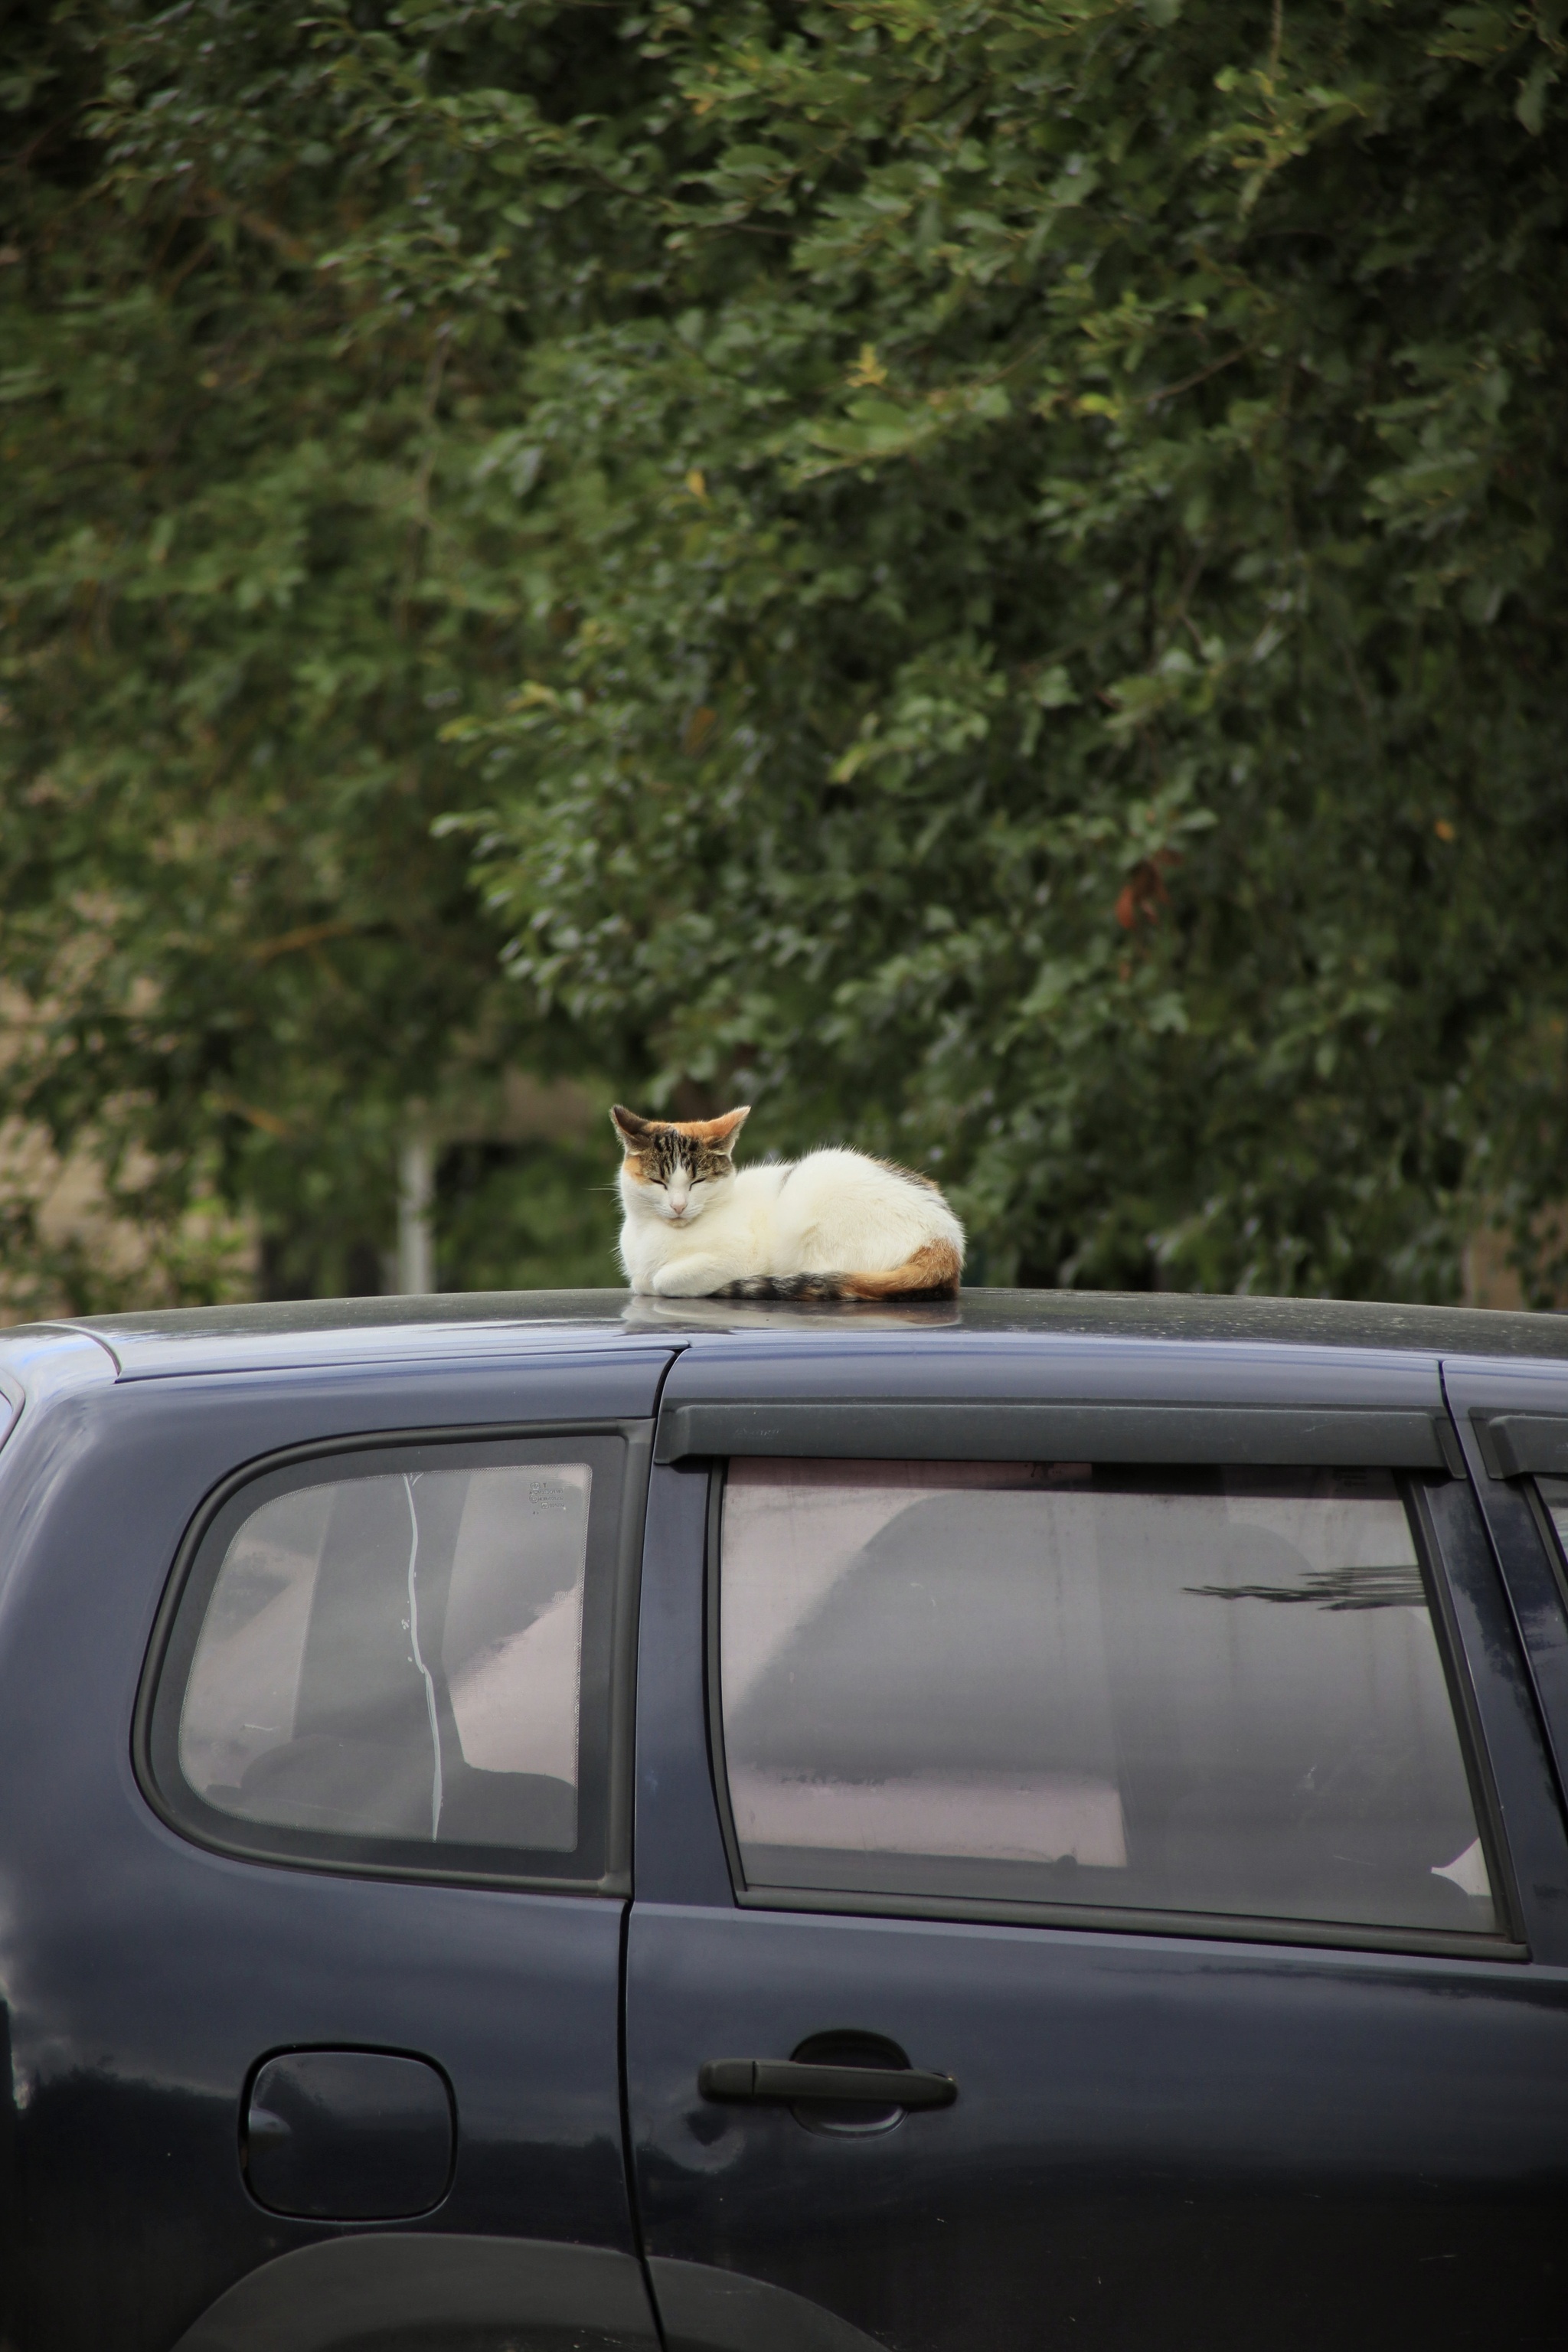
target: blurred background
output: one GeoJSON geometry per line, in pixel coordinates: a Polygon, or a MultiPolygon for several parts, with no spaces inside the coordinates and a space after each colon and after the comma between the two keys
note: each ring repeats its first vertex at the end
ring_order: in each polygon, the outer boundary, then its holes
{"type": "Polygon", "coordinates": [[[1553,5],[1448,8],[1433,0],[872,0],[631,6],[372,0],[19,0],[0,39],[0,1318],[221,1299],[616,1281],[610,1099],[686,1117],[751,1100],[752,1151],[847,1139],[930,1171],[966,1217],[976,1281],[1568,1304],[1568,583],[1564,551],[1568,18],[1553,5]]]}

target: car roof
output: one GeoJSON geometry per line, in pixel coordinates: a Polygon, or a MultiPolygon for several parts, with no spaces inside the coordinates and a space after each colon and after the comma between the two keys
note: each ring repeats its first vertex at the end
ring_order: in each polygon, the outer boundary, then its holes
{"type": "Polygon", "coordinates": [[[966,1290],[954,1299],[861,1304],[651,1298],[613,1289],[468,1293],[223,1306],[80,1318],[29,1330],[91,1335],[111,1355],[121,1379],[422,1358],[574,1351],[609,1340],[700,1342],[705,1335],[775,1334],[782,1343],[805,1336],[817,1344],[861,1333],[904,1334],[912,1348],[931,1331],[952,1337],[1036,1334],[1070,1339],[1268,1343],[1513,1359],[1568,1359],[1568,1316],[1327,1299],[987,1288],[966,1290]]]}

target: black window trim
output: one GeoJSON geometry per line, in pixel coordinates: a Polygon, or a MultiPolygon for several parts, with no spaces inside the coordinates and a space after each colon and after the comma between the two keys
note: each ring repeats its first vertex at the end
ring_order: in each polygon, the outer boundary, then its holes
{"type": "Polygon", "coordinates": [[[1562,1480],[1567,1473],[1542,1472],[1530,1475],[1523,1482],[1522,1490],[1556,1590],[1559,1603],[1568,1617],[1568,1537],[1559,1530],[1546,1497],[1540,1492],[1540,1481],[1543,1476],[1562,1480]]]}
{"type": "Polygon", "coordinates": [[[1489,1477],[1504,1481],[1543,1475],[1568,1476],[1568,1415],[1479,1407],[1472,1409],[1471,1421],[1479,1449],[1489,1477]]]}
{"type": "MultiPolygon", "coordinates": [[[[735,1902],[742,1909],[966,1922],[1381,1953],[1518,1964],[1531,1958],[1502,1825],[1502,1816],[1438,1546],[1421,1496],[1428,1479],[1413,1474],[1397,1478],[1413,1534],[1500,1923],[1492,1934],[1341,1926],[1331,1922],[953,1896],[925,1896],[776,1886],[747,1880],[729,1796],[721,1699],[720,1630],[722,1508],[729,1460],[714,1458],[710,1465],[704,1562],[704,1675],[708,1746],[713,1789],[735,1902]]],[[[1212,1444],[1205,1463],[1142,1461],[1146,1470],[1258,1466],[1217,1460],[1212,1444]]],[[[928,1454],[885,1448],[857,1458],[972,1459],[934,1448],[928,1454]]],[[[778,1445],[764,1452],[811,1459],[804,1448],[778,1445]]],[[[1280,1466],[1367,1467],[1363,1463],[1280,1466]]],[[[993,1450],[990,1460],[1012,1459],[993,1450]]]]}
{"type": "Polygon", "coordinates": [[[155,1814],[177,1835],[203,1848],[251,1863],[339,1876],[625,1898],[630,1895],[638,1589],[654,1424],[652,1418],[582,1417],[567,1421],[526,1420],[345,1433],[272,1451],[235,1468],[204,1498],[181,1539],[157,1610],[140,1678],[132,1721],[132,1762],[138,1789],[155,1814]],[[309,1849],[311,1834],[243,1822],[202,1803],[177,1770],[159,1774],[156,1759],[165,1721],[158,1702],[183,1602],[213,1524],[244,1489],[276,1473],[334,1458],[598,1437],[621,1439],[626,1448],[610,1598],[603,1869],[593,1876],[447,1862],[426,1864],[405,1858],[309,1849]]]}
{"type": "Polygon", "coordinates": [[[1448,1690],[1456,1727],[1500,1924],[1521,1957],[1529,1958],[1522,1908],[1504,1830],[1503,1809],[1483,1730],[1480,1708],[1442,1557],[1442,1549],[1427,1502],[1427,1488],[1436,1481],[1412,1475],[1398,1482],[1412,1520],[1441,1664],[1448,1690]]]}
{"type": "Polygon", "coordinates": [[[659,1416],[654,1459],[660,1465],[703,1457],[763,1456],[1005,1460],[1077,1460],[1149,1465],[1422,1469],[1465,1474],[1458,1436],[1446,1411],[1346,1405],[1222,1405],[1170,1402],[985,1401],[969,1399],[720,1400],[667,1403],[659,1416]]]}

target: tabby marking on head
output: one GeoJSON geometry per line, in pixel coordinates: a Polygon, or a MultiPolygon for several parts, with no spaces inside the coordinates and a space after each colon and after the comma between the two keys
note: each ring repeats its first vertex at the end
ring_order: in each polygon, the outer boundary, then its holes
{"type": "Polygon", "coordinates": [[[731,1140],[747,1116],[749,1106],[717,1119],[688,1122],[664,1122],[647,1119],[617,1104],[611,1110],[612,1119],[625,1149],[624,1171],[637,1181],[664,1185],[682,1167],[695,1182],[711,1181],[732,1172],[731,1140]]]}

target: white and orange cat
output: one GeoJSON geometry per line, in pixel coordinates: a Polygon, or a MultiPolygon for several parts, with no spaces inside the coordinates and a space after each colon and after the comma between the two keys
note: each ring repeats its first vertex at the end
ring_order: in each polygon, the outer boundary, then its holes
{"type": "Polygon", "coordinates": [[[621,1259],[633,1291],[669,1297],[726,1296],[874,1299],[956,1293],[963,1256],[964,1231],[938,1188],[921,1175],[847,1148],[818,1149],[796,1162],[764,1162],[736,1172],[731,1149],[750,1107],[706,1121],[669,1122],[647,1119],[617,1105],[610,1114],[623,1147],[621,1259]]]}

